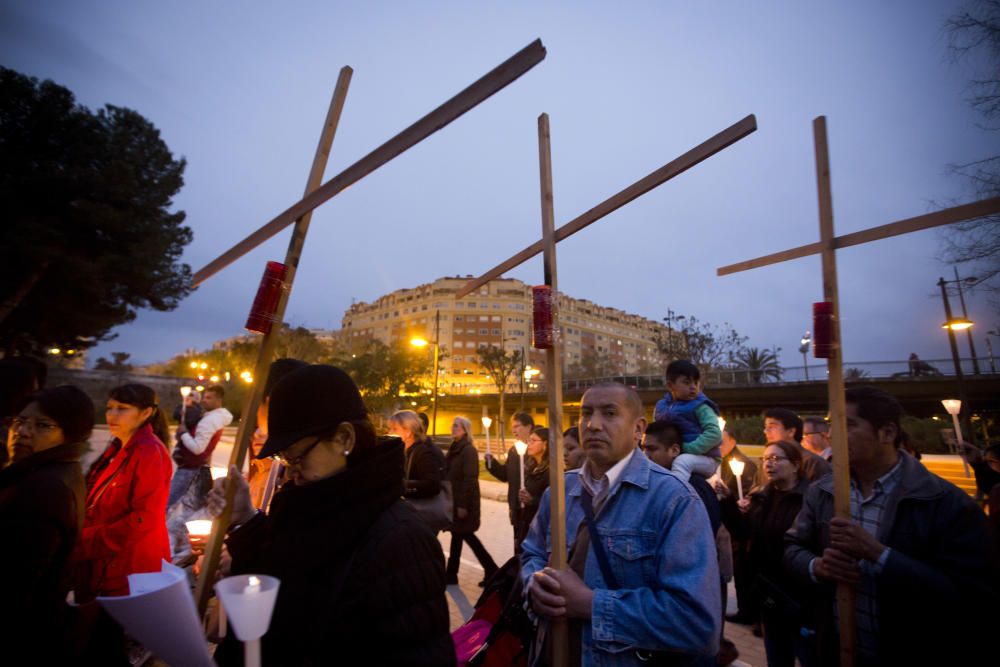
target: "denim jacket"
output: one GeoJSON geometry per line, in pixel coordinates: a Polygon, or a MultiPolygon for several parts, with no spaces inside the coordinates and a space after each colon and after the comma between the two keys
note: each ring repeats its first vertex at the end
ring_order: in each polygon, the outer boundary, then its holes
{"type": "MultiPolygon", "coordinates": [[[[597,526],[621,589],[608,590],[592,546],[587,555],[583,581],[594,591],[591,623],[583,629],[582,664],[586,666],[642,665],[635,649],[713,656],[717,652],[721,618],[721,603],[715,542],[704,505],[690,486],[637,451],[596,516],[597,526]]],[[[522,579],[526,589],[530,577],[548,564],[550,550],[550,490],[546,490],[533,524],[521,547],[522,579]]],[[[567,544],[572,545],[585,515],[580,502],[581,484],[579,472],[573,471],[565,476],[567,544]]]]}

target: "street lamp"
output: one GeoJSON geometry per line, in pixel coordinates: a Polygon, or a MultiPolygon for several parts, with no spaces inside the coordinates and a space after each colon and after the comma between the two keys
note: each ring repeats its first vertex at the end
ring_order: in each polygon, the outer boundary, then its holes
{"type": "MultiPolygon", "coordinates": [[[[431,435],[436,436],[436,420],[438,405],[439,356],[440,324],[440,310],[437,310],[435,316],[435,339],[433,343],[434,347],[433,370],[434,375],[433,392],[433,404],[431,426],[432,431],[431,435]]],[[[421,348],[425,347],[430,344],[426,339],[419,337],[415,337],[410,340],[410,344],[416,347],[421,348]]]]}
{"type": "Polygon", "coordinates": [[[943,327],[947,332],[958,386],[959,402],[956,411],[961,410],[961,405],[965,404],[967,415],[969,410],[965,391],[964,378],[955,335],[955,330],[967,329],[973,324],[966,319],[960,320],[953,317],[947,291],[947,284],[954,281],[945,281],[942,276],[937,283],[940,288],[943,302],[946,319],[943,327]]]}
{"type": "Polygon", "coordinates": [[[952,416],[954,427],[958,451],[963,463],[965,475],[968,479],[970,476],[969,468],[965,457],[963,437],[959,421],[959,414],[961,409],[962,401],[954,399],[943,399],[942,403],[947,412],[952,416]]]}
{"type": "Polygon", "coordinates": [[[950,284],[955,285],[957,293],[959,297],[962,310],[962,317],[949,318],[944,326],[954,331],[958,331],[965,330],[969,345],[973,371],[974,375],[979,375],[980,371],[971,330],[973,323],[969,318],[964,298],[964,293],[962,288],[963,284],[971,286],[977,284],[978,280],[976,277],[972,277],[960,278],[956,267],[954,268],[955,278],[954,280],[945,281],[941,279],[945,284],[950,284]]]}
{"type": "Polygon", "coordinates": [[[803,356],[805,380],[809,382],[808,367],[807,354],[809,350],[811,342],[811,333],[807,330],[800,340],[800,344],[799,351],[803,356]]]}

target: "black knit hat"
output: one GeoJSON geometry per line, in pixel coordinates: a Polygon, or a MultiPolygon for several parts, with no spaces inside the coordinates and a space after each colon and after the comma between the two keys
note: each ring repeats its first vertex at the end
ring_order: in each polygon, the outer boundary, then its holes
{"type": "Polygon", "coordinates": [[[351,378],[341,369],[327,365],[311,365],[291,372],[276,384],[270,398],[268,421],[268,438],[257,458],[269,457],[288,448],[301,438],[332,432],[343,422],[367,419],[367,411],[357,387],[351,378]]]}

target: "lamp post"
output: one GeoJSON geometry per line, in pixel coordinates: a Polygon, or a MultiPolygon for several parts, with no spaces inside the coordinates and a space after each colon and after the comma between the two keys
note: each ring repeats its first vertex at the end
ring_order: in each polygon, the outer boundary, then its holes
{"type": "Polygon", "coordinates": [[[807,330],[800,340],[800,344],[799,351],[803,356],[805,380],[809,381],[808,367],[807,354],[809,350],[811,342],[811,333],[807,330]]]}
{"type": "Polygon", "coordinates": [[[492,423],[492,419],[485,414],[486,407],[484,405],[484,414],[481,420],[484,428],[486,439],[486,454],[492,456],[490,446],[490,427],[492,423]]]}
{"type": "Polygon", "coordinates": [[[947,291],[947,284],[951,281],[945,281],[942,276],[937,283],[941,290],[946,319],[942,327],[947,330],[949,342],[955,370],[959,396],[959,411],[963,404],[966,408],[966,419],[969,412],[969,407],[966,397],[963,373],[954,331],[970,328],[974,323],[966,319],[959,319],[953,318],[947,291]]]}
{"type": "MultiPolygon", "coordinates": [[[[432,400],[433,402],[431,426],[431,435],[436,437],[436,420],[438,404],[439,359],[440,321],[440,311],[438,308],[435,315],[435,336],[434,343],[433,372],[434,376],[432,400]]],[[[429,343],[425,338],[415,337],[410,340],[410,344],[416,347],[426,347],[429,343]]]]}
{"type": "MultiPolygon", "coordinates": [[[[969,285],[975,285],[977,281],[977,277],[967,277],[963,279],[959,278],[957,267],[953,267],[955,275],[955,280],[953,281],[956,285],[962,309],[962,315],[964,319],[968,321],[968,313],[966,307],[962,285],[963,282],[969,285]]],[[[967,328],[966,333],[969,345],[973,368],[973,373],[978,376],[980,372],[972,334],[971,328],[967,328]]]]}
{"type": "Polygon", "coordinates": [[[962,460],[966,478],[970,477],[969,467],[964,452],[964,444],[961,427],[959,421],[959,414],[961,409],[962,401],[954,399],[943,399],[942,403],[948,413],[952,416],[957,444],[958,452],[962,460]]]}
{"type": "Polygon", "coordinates": [[[990,363],[992,374],[997,372],[993,350],[990,336],[995,336],[1000,337],[1000,332],[990,330],[992,331],[987,331],[986,342],[987,350],[990,357],[990,363]]]}

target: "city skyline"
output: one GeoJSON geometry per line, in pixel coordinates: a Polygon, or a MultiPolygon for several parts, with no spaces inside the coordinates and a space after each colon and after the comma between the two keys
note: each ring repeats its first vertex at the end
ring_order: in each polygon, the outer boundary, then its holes
{"type": "MultiPolygon", "coordinates": [[[[797,340],[810,325],[810,304],[821,299],[819,261],[816,257],[725,278],[714,277],[717,267],[818,238],[810,121],[821,113],[829,119],[835,222],[838,233],[848,233],[974,199],[948,166],[996,154],[996,138],[977,129],[978,119],[965,101],[970,69],[949,59],[943,23],[962,3],[811,7],[788,1],[763,7],[640,2],[624,10],[596,3],[471,8],[453,3],[429,3],[423,10],[388,2],[381,11],[334,2],[280,9],[265,4],[153,7],[111,2],[94,7],[58,2],[3,7],[1,64],[66,86],[92,109],[108,103],[133,107],[159,127],[171,151],[187,158],[186,185],[177,200],[196,236],[182,258],[196,270],[299,197],[337,71],[345,63],[356,70],[327,173],[329,177],[537,37],[548,47],[548,59],[494,98],[317,210],[286,319],[292,324],[330,329],[348,305],[444,275],[478,274],[540,237],[534,119],[543,111],[551,115],[557,226],[751,112],[758,117],[758,132],[559,246],[561,291],[660,322],[669,309],[717,324],[728,321],[757,348],[781,347],[784,366],[801,364],[797,340]]],[[[949,357],[937,278],[952,279],[951,268],[937,260],[939,232],[926,232],[839,252],[845,355],[847,361],[949,357]]],[[[265,260],[283,257],[287,231],[212,279],[170,313],[145,312],[91,352],[91,360],[122,350],[143,364],[165,360],[187,348],[200,348],[241,330],[265,260]]],[[[996,310],[976,294],[967,295],[981,357],[986,329],[996,329],[996,310]]],[[[507,275],[530,284],[541,282],[540,258],[507,275]]]]}

